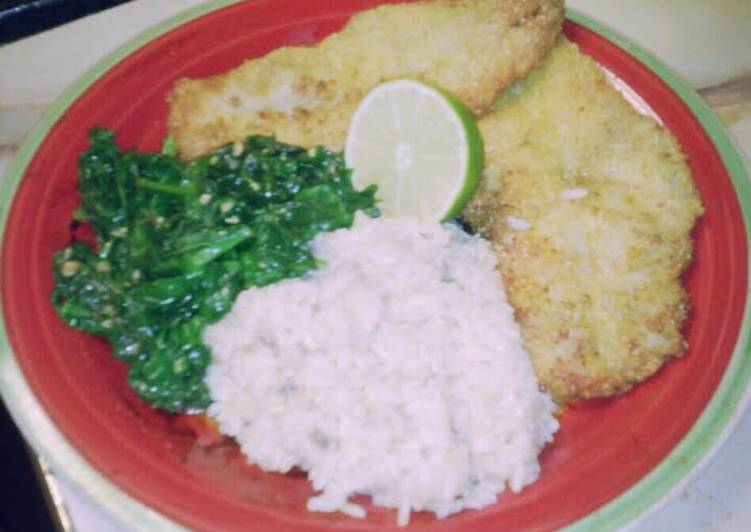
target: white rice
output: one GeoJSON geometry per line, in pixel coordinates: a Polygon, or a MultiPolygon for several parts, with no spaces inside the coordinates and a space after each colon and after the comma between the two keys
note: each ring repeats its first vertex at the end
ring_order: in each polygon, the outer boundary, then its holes
{"type": "Polygon", "coordinates": [[[208,413],[219,423],[221,431],[235,438],[248,458],[265,470],[286,472],[296,465],[305,470],[318,495],[308,500],[308,509],[364,517],[365,509],[347,501],[355,493],[371,495],[374,504],[398,509],[398,524],[407,524],[411,510],[430,510],[440,518],[457,511],[491,505],[507,485],[516,492],[539,477],[538,453],[558,428],[553,400],[540,390],[495,266],[496,258],[484,240],[466,235],[454,226],[400,219],[370,219],[359,217],[352,229],[320,235],[313,244],[316,255],[326,266],[306,277],[242,292],[229,315],[206,330],[204,338],[214,357],[206,378],[213,401],[208,413]]]}

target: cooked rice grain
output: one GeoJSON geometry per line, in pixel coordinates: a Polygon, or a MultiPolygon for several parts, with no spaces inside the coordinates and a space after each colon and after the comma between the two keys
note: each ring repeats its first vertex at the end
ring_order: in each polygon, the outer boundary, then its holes
{"type": "Polygon", "coordinates": [[[352,228],[318,236],[313,246],[325,266],[308,276],[242,292],[230,314],[206,330],[205,339],[214,357],[206,378],[214,403],[208,411],[223,432],[236,438],[247,458],[267,471],[288,472],[294,465],[302,468],[319,494],[308,501],[310,511],[338,511],[364,518],[365,510],[347,499],[355,493],[371,495],[374,504],[398,509],[398,523],[407,524],[411,510],[432,510],[439,518],[466,508],[480,508],[494,503],[507,484],[514,492],[538,478],[538,453],[558,429],[552,399],[540,390],[495,266],[497,259],[483,239],[468,236],[454,226],[395,219],[369,219],[361,216],[352,228]]]}

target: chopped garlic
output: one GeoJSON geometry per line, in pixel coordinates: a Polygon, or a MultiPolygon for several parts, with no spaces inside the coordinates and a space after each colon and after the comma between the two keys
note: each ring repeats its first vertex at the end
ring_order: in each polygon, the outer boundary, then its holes
{"type": "Polygon", "coordinates": [[[235,202],[232,200],[227,200],[220,204],[220,212],[224,214],[228,212],[235,206],[235,202]]]}
{"type": "Polygon", "coordinates": [[[67,260],[62,264],[61,269],[61,273],[63,277],[71,277],[77,273],[80,267],[80,262],[73,260],[67,260]]]}

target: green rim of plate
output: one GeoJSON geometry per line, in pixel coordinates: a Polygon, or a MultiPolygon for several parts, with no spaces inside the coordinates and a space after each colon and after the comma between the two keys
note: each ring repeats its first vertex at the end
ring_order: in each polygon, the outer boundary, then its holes
{"type": "MultiPolygon", "coordinates": [[[[695,425],[670,454],[651,472],[631,488],[612,501],[566,529],[572,531],[615,529],[642,519],[663,503],[713,457],[735,427],[751,398],[751,355],[751,301],[747,300],[738,341],[722,380],[709,403],[695,425]]],[[[123,59],[156,38],[201,16],[236,3],[241,0],[212,0],[153,26],[123,44],[94,65],[57,99],[28,135],[16,154],[0,184],[0,234],[4,234],[8,216],[15,192],[28,165],[49,131],[74,101],[98,79],[123,59]]],[[[699,95],[659,60],[610,28],[568,8],[566,18],[604,37],[641,62],[672,89],[675,94],[687,105],[713,142],[732,180],[743,214],[747,242],[751,250],[751,184],[746,164],[721,122],[699,95]]],[[[56,442],[45,442],[35,438],[32,427],[21,425],[23,433],[36,449],[43,451],[54,460],[56,442]]],[[[3,312],[0,307],[0,362],[5,362],[12,354],[5,327],[3,312]]],[[[135,519],[143,524],[153,523],[149,508],[142,506],[143,516],[113,516],[131,522],[135,519]]],[[[0,389],[8,407],[17,419],[27,419],[18,412],[7,390],[0,389]]],[[[118,502],[110,499],[104,506],[114,512],[119,510],[118,502]]],[[[96,498],[96,486],[83,487],[85,492],[96,498]]],[[[124,500],[130,498],[124,493],[116,491],[124,500]]],[[[76,473],[70,471],[69,478],[76,479],[76,473]]]]}

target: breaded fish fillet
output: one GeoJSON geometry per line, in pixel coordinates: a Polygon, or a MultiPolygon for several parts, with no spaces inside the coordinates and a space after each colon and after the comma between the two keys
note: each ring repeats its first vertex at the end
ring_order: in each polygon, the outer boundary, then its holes
{"type": "Polygon", "coordinates": [[[278,49],[261,58],[249,61],[227,73],[206,79],[178,81],[169,97],[170,111],[168,127],[182,157],[190,159],[228,142],[239,140],[250,134],[274,134],[279,140],[304,146],[323,144],[337,150],[342,150],[351,113],[364,95],[379,82],[398,77],[411,77],[434,83],[452,92],[477,114],[486,111],[504,88],[524,76],[552,46],[562,24],[563,0],[434,0],[382,6],[354,15],[343,29],[311,47],[289,47],[278,49]]]}
{"type": "Polygon", "coordinates": [[[654,373],[667,358],[682,354],[686,346],[680,330],[690,305],[679,278],[692,256],[691,229],[703,210],[684,157],[674,138],[652,119],[638,114],[611,85],[599,67],[563,38],[534,72],[503,95],[496,111],[484,117],[478,125],[485,142],[486,166],[481,188],[464,214],[470,225],[492,240],[499,254],[499,267],[541,384],[561,403],[622,392],[654,373]]]}

